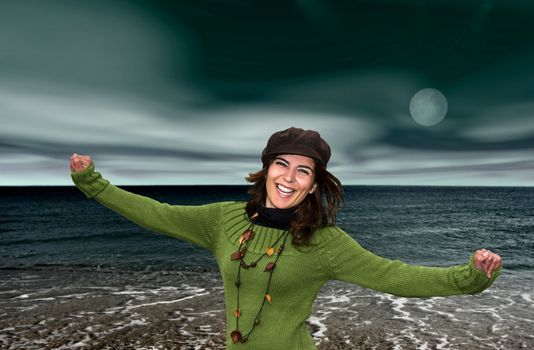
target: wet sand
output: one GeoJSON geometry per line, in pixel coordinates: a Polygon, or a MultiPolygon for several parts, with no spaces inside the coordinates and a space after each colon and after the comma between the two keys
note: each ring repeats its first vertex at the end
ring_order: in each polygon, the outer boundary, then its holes
{"type": "MultiPolygon", "coordinates": [[[[225,316],[222,283],[217,273],[207,272],[118,271],[114,270],[44,268],[37,270],[4,270],[0,291],[0,349],[224,349],[225,316]]],[[[420,299],[399,298],[371,291],[340,282],[329,282],[322,290],[315,303],[313,315],[307,323],[319,350],[337,349],[534,349],[534,307],[532,291],[521,287],[508,291],[497,286],[478,296],[420,299]]]]}

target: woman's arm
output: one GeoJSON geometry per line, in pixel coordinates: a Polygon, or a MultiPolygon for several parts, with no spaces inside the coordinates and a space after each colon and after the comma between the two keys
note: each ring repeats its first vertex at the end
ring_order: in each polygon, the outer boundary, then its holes
{"type": "Polygon", "coordinates": [[[218,222],[222,203],[216,203],[199,206],[185,206],[171,205],[123,190],[111,184],[107,180],[103,179],[100,173],[94,171],[94,165],[89,158],[81,158],[74,154],[75,162],[71,156],[71,177],[78,188],[89,198],[93,198],[100,203],[131,221],[147,229],[191,242],[196,245],[213,251],[213,243],[218,232],[218,222]]]}
{"type": "Polygon", "coordinates": [[[501,272],[500,266],[489,279],[486,273],[475,268],[474,253],[469,264],[455,266],[444,268],[409,265],[396,260],[387,259],[376,255],[362,247],[346,233],[338,229],[341,234],[336,238],[331,240],[326,246],[326,255],[332,279],[337,279],[357,284],[361,286],[399,296],[410,297],[429,297],[479,293],[490,286],[501,272]]]}

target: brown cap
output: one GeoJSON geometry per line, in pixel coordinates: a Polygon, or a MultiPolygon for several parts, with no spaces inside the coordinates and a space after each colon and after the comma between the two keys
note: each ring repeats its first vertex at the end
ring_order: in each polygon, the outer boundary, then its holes
{"type": "Polygon", "coordinates": [[[298,128],[292,127],[282,131],[275,132],[269,139],[266,146],[263,151],[261,158],[264,165],[266,166],[267,157],[282,154],[296,154],[311,157],[320,161],[326,167],[331,155],[331,151],[330,147],[317,131],[309,130],[305,130],[298,128]]]}

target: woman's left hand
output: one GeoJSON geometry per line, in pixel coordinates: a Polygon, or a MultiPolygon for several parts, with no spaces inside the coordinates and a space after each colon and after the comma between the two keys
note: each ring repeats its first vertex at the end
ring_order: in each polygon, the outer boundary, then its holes
{"type": "Polygon", "coordinates": [[[502,265],[502,258],[497,254],[485,249],[481,249],[476,251],[474,257],[474,264],[477,269],[485,272],[490,279],[494,271],[499,269],[502,265]]]}

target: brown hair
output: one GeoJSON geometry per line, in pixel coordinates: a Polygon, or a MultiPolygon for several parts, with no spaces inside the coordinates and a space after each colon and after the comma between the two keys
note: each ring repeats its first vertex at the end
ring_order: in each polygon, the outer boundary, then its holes
{"type": "MultiPolygon", "coordinates": [[[[307,195],[303,201],[299,203],[295,212],[295,216],[291,223],[290,231],[293,236],[292,244],[296,246],[302,246],[309,245],[312,236],[316,229],[330,225],[334,225],[338,208],[343,202],[343,191],[341,183],[336,177],[326,170],[325,166],[320,162],[314,159],[315,163],[315,183],[317,183],[317,189],[311,194],[307,195]]],[[[265,205],[266,195],[266,179],[269,167],[274,160],[274,156],[264,163],[266,164],[259,172],[251,173],[245,179],[252,185],[248,192],[250,196],[246,206],[246,211],[249,217],[255,213],[258,207],[265,205]]]]}

